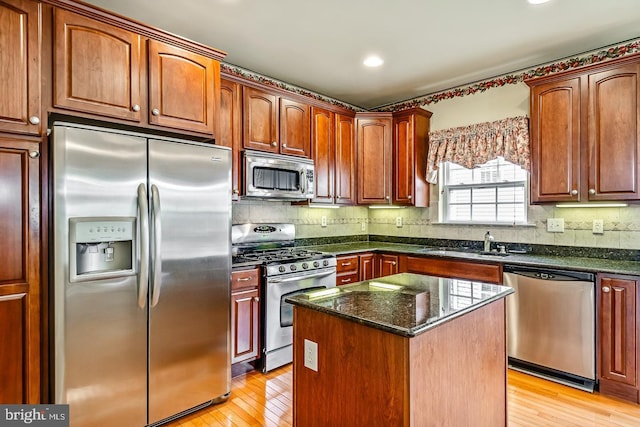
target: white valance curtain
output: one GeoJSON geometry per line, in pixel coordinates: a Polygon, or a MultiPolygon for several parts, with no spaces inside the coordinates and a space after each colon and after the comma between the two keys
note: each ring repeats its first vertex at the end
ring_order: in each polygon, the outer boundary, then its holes
{"type": "Polygon", "coordinates": [[[527,116],[520,116],[491,122],[479,123],[464,127],[453,128],[430,132],[429,137],[429,153],[427,163],[427,181],[433,184],[437,183],[437,170],[440,163],[448,161],[455,163],[470,169],[500,157],[512,163],[520,165],[525,170],[530,171],[529,129],[527,116]]]}

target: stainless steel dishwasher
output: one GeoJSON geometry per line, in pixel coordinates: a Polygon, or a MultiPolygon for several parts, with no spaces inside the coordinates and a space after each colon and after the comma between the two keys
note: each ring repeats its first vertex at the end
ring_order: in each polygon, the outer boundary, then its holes
{"type": "Polygon", "coordinates": [[[543,269],[505,265],[503,270],[504,274],[504,285],[514,287],[515,293],[507,297],[507,347],[510,367],[519,370],[584,390],[593,391],[595,384],[595,290],[594,275],[590,273],[549,269],[543,269]]]}

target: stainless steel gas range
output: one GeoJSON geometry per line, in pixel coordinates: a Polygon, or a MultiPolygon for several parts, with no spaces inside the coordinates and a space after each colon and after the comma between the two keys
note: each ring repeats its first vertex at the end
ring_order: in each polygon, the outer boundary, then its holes
{"type": "Polygon", "coordinates": [[[261,338],[262,348],[261,368],[264,373],[293,361],[293,306],[285,301],[286,297],[316,289],[335,287],[336,281],[336,257],[325,253],[295,247],[295,228],[294,224],[273,223],[275,224],[252,224],[232,225],[232,266],[237,267],[252,265],[260,265],[262,270],[261,292],[263,296],[261,300],[262,324],[261,338]]]}

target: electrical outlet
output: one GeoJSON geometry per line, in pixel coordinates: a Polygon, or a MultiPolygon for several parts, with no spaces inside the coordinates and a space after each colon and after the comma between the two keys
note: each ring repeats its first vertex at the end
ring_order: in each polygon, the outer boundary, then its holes
{"type": "Polygon", "coordinates": [[[397,216],[399,217],[396,217],[396,227],[402,227],[403,225],[403,218],[401,216],[397,216]]]}
{"type": "Polygon", "coordinates": [[[318,372],[318,343],[305,339],[304,340],[304,366],[314,371],[318,372]]]}
{"type": "Polygon", "coordinates": [[[602,219],[594,219],[593,222],[592,230],[593,234],[604,234],[603,221],[602,219]]]}
{"type": "Polygon", "coordinates": [[[557,233],[563,233],[564,231],[564,219],[562,218],[548,218],[547,221],[547,230],[548,232],[557,233]]]}
{"type": "Polygon", "coordinates": [[[321,226],[323,227],[327,227],[327,217],[323,215],[321,218],[321,226]]]}
{"type": "Polygon", "coordinates": [[[363,221],[361,224],[361,231],[364,232],[366,231],[366,223],[363,221]]]}

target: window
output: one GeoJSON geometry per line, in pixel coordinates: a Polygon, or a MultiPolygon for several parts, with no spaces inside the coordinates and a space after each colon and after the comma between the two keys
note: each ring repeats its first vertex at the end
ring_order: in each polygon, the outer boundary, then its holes
{"type": "Polygon", "coordinates": [[[448,223],[516,224],[522,224],[527,222],[527,172],[518,166],[499,157],[479,167],[470,169],[446,161],[441,169],[441,200],[440,221],[448,223]]]}

